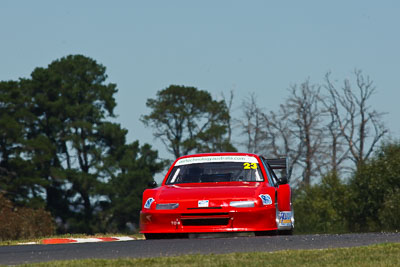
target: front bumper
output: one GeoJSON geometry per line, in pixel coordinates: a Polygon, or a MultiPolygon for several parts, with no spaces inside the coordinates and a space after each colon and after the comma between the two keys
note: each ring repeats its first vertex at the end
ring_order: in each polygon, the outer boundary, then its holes
{"type": "Polygon", "coordinates": [[[239,208],[201,209],[157,210],[147,210],[141,211],[140,218],[140,233],[189,233],[224,232],[266,231],[277,230],[276,215],[276,210],[273,204],[267,207],[239,208]]]}

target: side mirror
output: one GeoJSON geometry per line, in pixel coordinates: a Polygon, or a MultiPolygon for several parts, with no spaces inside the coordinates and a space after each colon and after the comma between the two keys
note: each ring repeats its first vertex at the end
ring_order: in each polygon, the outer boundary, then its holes
{"type": "Polygon", "coordinates": [[[156,182],[153,180],[154,181],[150,181],[148,184],[148,187],[152,188],[156,188],[158,186],[156,182]]]}
{"type": "Polygon", "coordinates": [[[278,179],[278,184],[281,185],[289,183],[288,182],[287,176],[284,176],[278,179]]]}

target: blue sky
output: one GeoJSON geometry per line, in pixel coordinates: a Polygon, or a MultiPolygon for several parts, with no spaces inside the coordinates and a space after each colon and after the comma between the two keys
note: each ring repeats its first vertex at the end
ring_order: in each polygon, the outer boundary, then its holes
{"type": "Polygon", "coordinates": [[[326,72],[331,71],[333,77],[340,81],[350,76],[356,67],[374,80],[377,90],[370,104],[379,111],[386,112],[385,120],[393,138],[400,138],[400,87],[400,1],[190,1],[28,1],[2,0],[0,6],[0,80],[14,80],[20,77],[28,77],[35,67],[44,67],[54,60],[70,54],[81,54],[91,57],[107,67],[110,82],[117,83],[119,91],[117,95],[116,121],[129,130],[129,142],[138,139],[142,142],[152,143],[162,157],[170,157],[160,143],[153,139],[151,129],[145,128],[139,120],[140,116],[149,112],[145,105],[146,99],[155,97],[157,91],[173,84],[193,86],[210,91],[215,97],[234,89],[236,115],[243,98],[254,92],[258,97],[259,104],[267,110],[277,108],[288,95],[287,88],[308,78],[314,83],[321,83],[326,72]]]}

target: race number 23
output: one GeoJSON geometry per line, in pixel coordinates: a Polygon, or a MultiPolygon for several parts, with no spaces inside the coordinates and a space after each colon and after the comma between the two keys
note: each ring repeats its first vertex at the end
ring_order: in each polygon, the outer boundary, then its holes
{"type": "Polygon", "coordinates": [[[255,163],[245,163],[243,164],[244,168],[245,169],[257,169],[257,164],[255,163]]]}

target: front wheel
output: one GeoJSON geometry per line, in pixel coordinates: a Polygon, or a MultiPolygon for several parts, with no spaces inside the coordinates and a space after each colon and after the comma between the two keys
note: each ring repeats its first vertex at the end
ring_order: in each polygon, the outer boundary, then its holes
{"type": "Polygon", "coordinates": [[[144,235],[146,240],[157,239],[175,239],[188,238],[188,234],[184,233],[176,233],[178,234],[172,233],[145,233],[144,235]]]}
{"type": "Polygon", "coordinates": [[[293,228],[289,230],[279,230],[278,233],[280,235],[293,235],[293,228]]]}
{"type": "Polygon", "coordinates": [[[275,230],[271,230],[273,231],[256,231],[254,232],[255,236],[273,236],[277,235],[277,231],[275,230]]]}
{"type": "Polygon", "coordinates": [[[163,238],[160,234],[146,233],[148,234],[144,234],[146,240],[157,239],[161,239],[163,238]]]}

